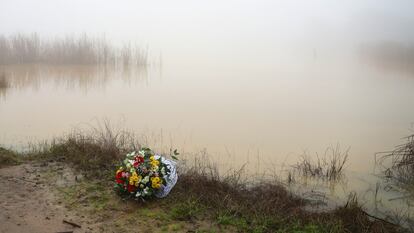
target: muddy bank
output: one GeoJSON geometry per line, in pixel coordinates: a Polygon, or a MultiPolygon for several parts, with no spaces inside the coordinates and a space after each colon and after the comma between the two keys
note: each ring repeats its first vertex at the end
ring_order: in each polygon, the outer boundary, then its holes
{"type": "MultiPolygon", "coordinates": [[[[52,189],[59,184],[55,183],[49,183],[50,179],[47,179],[47,175],[50,169],[61,169],[64,171],[63,167],[55,165],[53,166],[44,166],[40,163],[29,163],[16,166],[13,166],[0,169],[0,201],[1,205],[0,218],[0,232],[31,232],[35,233],[54,232],[91,232],[95,228],[84,217],[72,212],[68,211],[52,189]],[[64,221],[81,224],[81,228],[72,225],[64,222],[64,221]]],[[[61,177],[72,178],[67,174],[61,177]]]]}
{"type": "Polygon", "coordinates": [[[289,191],[277,180],[258,180],[253,185],[243,179],[241,171],[235,171],[226,175],[220,174],[215,166],[204,159],[191,165],[183,163],[179,170],[179,179],[175,187],[167,198],[151,200],[144,202],[117,195],[113,188],[114,183],[114,171],[120,158],[128,151],[134,150],[123,140],[119,141],[119,136],[108,142],[107,137],[98,138],[93,135],[76,134],[56,141],[40,150],[25,154],[5,150],[0,155],[6,154],[9,162],[0,169],[1,180],[0,201],[2,210],[0,232],[222,232],[252,232],[256,233],[279,232],[301,232],[305,233],[334,232],[404,232],[402,228],[385,220],[376,218],[367,214],[355,196],[343,206],[339,206],[333,210],[316,213],[304,209],[312,202],[289,191]]]}
{"type": "Polygon", "coordinates": [[[31,162],[23,164],[4,167],[0,169],[0,233],[17,233],[27,232],[34,233],[60,233],[116,232],[210,232],[206,229],[216,229],[211,232],[234,232],[230,227],[221,230],[211,222],[203,220],[185,222],[173,220],[158,204],[141,206],[137,203],[125,201],[117,196],[109,185],[105,187],[87,181],[80,175],[75,173],[73,169],[64,164],[55,162],[31,162]],[[135,227],[130,225],[135,222],[139,223],[135,227]],[[159,223],[161,219],[165,224],[159,223]]]}

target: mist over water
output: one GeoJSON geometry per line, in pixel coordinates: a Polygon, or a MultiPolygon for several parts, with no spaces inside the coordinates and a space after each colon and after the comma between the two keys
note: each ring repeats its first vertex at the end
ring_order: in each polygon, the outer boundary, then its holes
{"type": "Polygon", "coordinates": [[[401,138],[410,134],[414,116],[414,33],[413,1],[388,1],[235,1],[119,1],[115,2],[89,1],[13,1],[0,2],[0,34],[10,36],[16,33],[36,33],[45,40],[85,34],[102,37],[119,48],[129,42],[148,49],[152,66],[131,69],[107,69],[77,66],[58,67],[29,64],[0,67],[0,79],[8,84],[0,87],[0,144],[19,147],[30,141],[49,139],[82,124],[88,124],[105,117],[114,122],[122,121],[126,128],[149,136],[156,149],[164,149],[172,145],[187,153],[197,152],[205,149],[224,166],[239,166],[247,162],[254,163],[259,159],[263,170],[268,165],[293,163],[306,149],[310,154],[321,153],[329,146],[339,144],[344,148],[350,147],[350,159],[346,169],[360,175],[349,182],[352,189],[361,189],[361,178],[374,172],[374,156],[376,152],[388,150],[401,143],[401,138]]]}

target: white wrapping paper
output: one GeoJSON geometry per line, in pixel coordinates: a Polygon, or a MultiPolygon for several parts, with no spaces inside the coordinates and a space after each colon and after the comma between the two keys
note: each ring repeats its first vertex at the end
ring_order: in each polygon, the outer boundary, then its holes
{"type": "Polygon", "coordinates": [[[167,196],[175,185],[178,179],[178,177],[176,169],[176,165],[177,165],[175,161],[168,159],[167,159],[159,155],[154,155],[155,159],[159,159],[161,157],[161,162],[165,164],[166,164],[170,171],[169,175],[166,178],[166,182],[167,184],[162,186],[160,190],[155,193],[155,196],[158,198],[163,198],[167,196]]]}

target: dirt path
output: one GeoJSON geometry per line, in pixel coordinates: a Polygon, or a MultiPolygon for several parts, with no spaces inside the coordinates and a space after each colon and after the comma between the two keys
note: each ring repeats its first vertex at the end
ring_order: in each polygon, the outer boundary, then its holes
{"type": "MultiPolygon", "coordinates": [[[[9,167],[0,169],[0,233],[22,233],[26,232],[30,233],[67,232],[94,232],[94,228],[87,222],[87,220],[68,211],[58,199],[52,190],[53,186],[59,184],[49,184],[47,181],[47,169],[51,168],[45,164],[25,164],[21,165],[9,167]],[[81,229],[63,222],[64,220],[81,225],[81,229]]],[[[58,166],[53,168],[64,170],[64,168],[58,166]]]]}

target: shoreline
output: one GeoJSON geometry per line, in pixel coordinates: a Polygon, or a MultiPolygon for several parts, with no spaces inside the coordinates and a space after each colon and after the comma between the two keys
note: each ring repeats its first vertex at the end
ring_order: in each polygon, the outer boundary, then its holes
{"type": "Polygon", "coordinates": [[[63,203],[64,207],[75,214],[86,213],[106,216],[115,214],[121,216],[112,223],[104,222],[105,218],[94,220],[93,224],[105,227],[90,232],[104,232],[108,229],[126,231],[134,229],[134,224],[126,222],[124,214],[135,220],[153,222],[143,232],[298,232],[404,232],[405,229],[386,220],[378,218],[367,213],[354,195],[350,195],[346,204],[335,208],[334,210],[317,212],[306,210],[312,203],[304,197],[297,196],[289,191],[278,181],[259,181],[251,187],[241,179],[238,172],[222,177],[220,176],[212,165],[207,163],[199,163],[190,167],[184,166],[180,168],[178,181],[170,195],[163,199],[156,199],[143,203],[138,201],[125,199],[117,195],[112,189],[114,182],[113,175],[118,159],[123,153],[123,148],[105,146],[97,141],[79,140],[72,138],[66,138],[38,151],[22,154],[4,149],[0,149],[1,171],[14,168],[33,164],[37,165],[42,164],[45,169],[39,175],[47,174],[49,182],[55,184],[63,175],[53,170],[57,163],[60,170],[66,170],[75,175],[75,182],[71,182],[61,187],[54,185],[49,185],[47,189],[56,194],[58,202],[63,203]],[[80,194],[84,204],[80,205],[76,204],[80,194]],[[148,216],[144,217],[138,212],[144,210],[148,216]],[[96,155],[91,161],[91,155],[96,155]],[[99,153],[103,157],[96,157],[99,153]]]}

